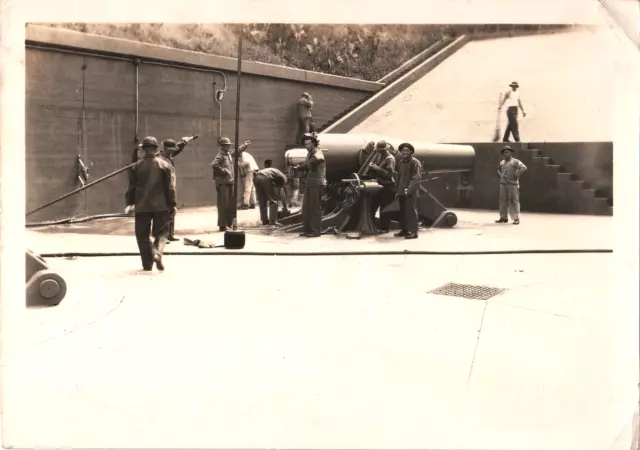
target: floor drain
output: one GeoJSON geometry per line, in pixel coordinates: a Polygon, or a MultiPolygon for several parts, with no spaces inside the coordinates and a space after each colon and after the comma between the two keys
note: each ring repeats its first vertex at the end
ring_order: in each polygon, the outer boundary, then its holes
{"type": "Polygon", "coordinates": [[[503,293],[506,289],[495,288],[491,287],[483,286],[449,283],[428,292],[430,293],[440,295],[460,297],[477,300],[487,300],[499,294],[503,293]]]}

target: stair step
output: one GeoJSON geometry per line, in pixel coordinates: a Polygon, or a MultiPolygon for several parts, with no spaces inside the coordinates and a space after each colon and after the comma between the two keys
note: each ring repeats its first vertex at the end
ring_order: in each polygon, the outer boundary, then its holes
{"type": "Polygon", "coordinates": [[[568,173],[564,172],[566,173],[558,173],[557,175],[559,183],[560,182],[568,182],[572,180],[573,174],[572,173],[568,173]]]}
{"type": "Polygon", "coordinates": [[[595,198],[593,202],[594,208],[593,214],[598,215],[609,215],[609,208],[610,208],[607,204],[607,199],[605,198],[595,198]]]}
{"type": "Polygon", "coordinates": [[[609,215],[613,216],[613,208],[611,205],[609,208],[608,206],[608,211],[609,215]]]}
{"type": "Polygon", "coordinates": [[[533,157],[539,157],[540,155],[540,151],[537,149],[522,148],[522,152],[529,154],[533,157]]]}
{"type": "Polygon", "coordinates": [[[549,171],[555,173],[553,174],[558,175],[560,172],[561,166],[557,165],[547,165],[546,167],[549,171]]]}
{"type": "Polygon", "coordinates": [[[550,157],[536,156],[532,159],[537,160],[539,160],[544,162],[548,165],[551,159],[550,157]]]}

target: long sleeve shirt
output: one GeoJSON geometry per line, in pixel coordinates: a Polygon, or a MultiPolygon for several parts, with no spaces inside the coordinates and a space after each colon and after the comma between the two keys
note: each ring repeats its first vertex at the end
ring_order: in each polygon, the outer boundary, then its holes
{"type": "Polygon", "coordinates": [[[126,205],[135,205],[136,212],[157,212],[168,211],[177,205],[176,196],[176,183],[174,171],[170,164],[165,160],[154,155],[146,155],[130,169],[129,186],[125,196],[126,205]]]}
{"type": "Polygon", "coordinates": [[[500,178],[500,184],[505,185],[515,186],[519,186],[519,176],[527,170],[527,167],[520,161],[512,157],[508,162],[504,159],[500,161],[499,166],[497,172],[500,178]]]}
{"type": "MultiPolygon", "coordinates": [[[[211,164],[213,171],[213,178],[217,186],[222,185],[233,185],[235,179],[234,176],[234,165],[233,161],[234,155],[234,151],[225,152],[220,150],[211,164]]],[[[243,144],[237,149],[240,155],[246,150],[247,146],[243,144]]]]}
{"type": "Polygon", "coordinates": [[[285,185],[287,181],[286,176],[279,170],[270,166],[269,168],[265,168],[258,171],[258,174],[262,175],[269,179],[273,182],[275,186],[281,187],[285,185]]]}
{"type": "Polygon", "coordinates": [[[326,183],[326,162],[322,151],[318,149],[313,154],[309,152],[305,162],[298,167],[307,170],[307,175],[305,180],[306,186],[324,186],[326,183]]]}
{"type": "Polygon", "coordinates": [[[388,186],[394,184],[394,176],[396,165],[396,158],[392,155],[388,153],[383,153],[374,157],[373,162],[374,166],[370,167],[370,173],[376,177],[379,184],[388,186]]]}
{"type": "Polygon", "coordinates": [[[404,190],[408,189],[408,196],[419,195],[419,190],[421,178],[421,163],[416,158],[412,157],[407,161],[403,158],[398,161],[398,178],[396,182],[396,189],[399,194],[404,194],[404,190]]]}
{"type": "Polygon", "coordinates": [[[239,171],[242,177],[251,172],[255,172],[259,170],[259,167],[253,157],[250,153],[245,151],[246,152],[241,153],[239,157],[239,171]]]}
{"type": "Polygon", "coordinates": [[[303,97],[299,100],[298,101],[298,116],[301,120],[308,117],[312,117],[312,113],[311,113],[313,106],[313,101],[309,99],[307,99],[303,97]]]}

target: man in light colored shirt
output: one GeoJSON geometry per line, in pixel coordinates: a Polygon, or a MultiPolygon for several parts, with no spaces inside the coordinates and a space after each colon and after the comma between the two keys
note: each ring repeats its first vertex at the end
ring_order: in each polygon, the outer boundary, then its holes
{"type": "Polygon", "coordinates": [[[255,175],[259,169],[259,167],[252,155],[246,151],[240,154],[239,159],[240,187],[239,192],[242,192],[242,202],[239,209],[243,210],[256,208],[256,193],[254,183],[254,179],[255,175]]]}
{"type": "Polygon", "coordinates": [[[507,107],[507,115],[508,123],[503,138],[503,142],[509,142],[509,135],[512,134],[515,142],[520,142],[519,127],[517,118],[518,114],[518,107],[526,118],[526,114],[521,103],[520,94],[517,90],[519,87],[518,83],[514,81],[510,84],[511,90],[505,94],[501,103],[500,104],[500,110],[506,103],[507,107]]]}
{"type": "Polygon", "coordinates": [[[497,172],[500,179],[499,206],[500,217],[495,223],[508,223],[508,214],[510,215],[514,225],[518,225],[520,222],[519,215],[520,211],[519,192],[519,176],[528,169],[521,161],[512,157],[513,149],[508,145],[503,148],[502,152],[504,159],[500,161],[497,172]]]}

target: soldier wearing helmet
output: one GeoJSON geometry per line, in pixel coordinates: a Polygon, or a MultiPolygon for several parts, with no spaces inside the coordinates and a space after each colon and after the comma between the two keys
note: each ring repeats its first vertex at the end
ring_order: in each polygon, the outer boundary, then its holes
{"type": "Polygon", "coordinates": [[[379,227],[381,232],[385,233],[389,232],[391,219],[388,214],[383,212],[385,208],[393,202],[395,198],[395,181],[394,176],[396,164],[396,159],[389,151],[390,146],[384,141],[379,141],[375,147],[376,154],[370,163],[368,170],[382,187],[375,195],[372,202],[372,209],[371,213],[374,218],[378,209],[380,209],[380,220],[379,227]]]}
{"type": "Polygon", "coordinates": [[[298,170],[302,169],[307,170],[307,175],[305,179],[305,184],[302,208],[303,224],[303,231],[299,236],[308,237],[317,237],[321,235],[322,229],[322,205],[321,201],[323,190],[326,185],[326,162],[322,151],[318,149],[319,141],[314,133],[311,134],[307,133],[303,135],[302,140],[308,152],[305,163],[298,165],[294,169],[298,170]]]}
{"type": "MultiPolygon", "coordinates": [[[[215,184],[217,195],[218,225],[220,231],[226,231],[227,228],[232,226],[235,215],[235,208],[237,200],[233,198],[233,186],[235,182],[233,157],[237,151],[232,149],[233,145],[230,139],[226,137],[221,137],[218,142],[220,150],[211,164],[213,171],[213,177],[215,184]]],[[[247,141],[237,149],[238,154],[242,154],[248,147],[251,141],[247,141]]]]}
{"type": "Polygon", "coordinates": [[[134,212],[135,233],[142,261],[143,270],[148,271],[152,270],[154,262],[159,270],[164,270],[162,257],[168,231],[170,214],[175,211],[177,206],[176,199],[175,175],[170,164],[163,159],[158,157],[157,150],[158,144],[156,138],[150,136],[143,139],[141,147],[145,155],[131,167],[129,185],[125,196],[126,206],[125,212],[134,212]],[[150,239],[150,232],[154,237],[153,245],[150,239]]]}
{"type": "MultiPolygon", "coordinates": [[[[176,143],[174,139],[167,139],[163,141],[163,147],[159,155],[168,162],[169,162],[173,169],[175,174],[175,165],[173,158],[181,153],[187,144],[193,138],[184,137],[176,143]]],[[[175,213],[172,213],[170,219],[168,243],[180,240],[174,237],[175,225],[175,213]]]]}

